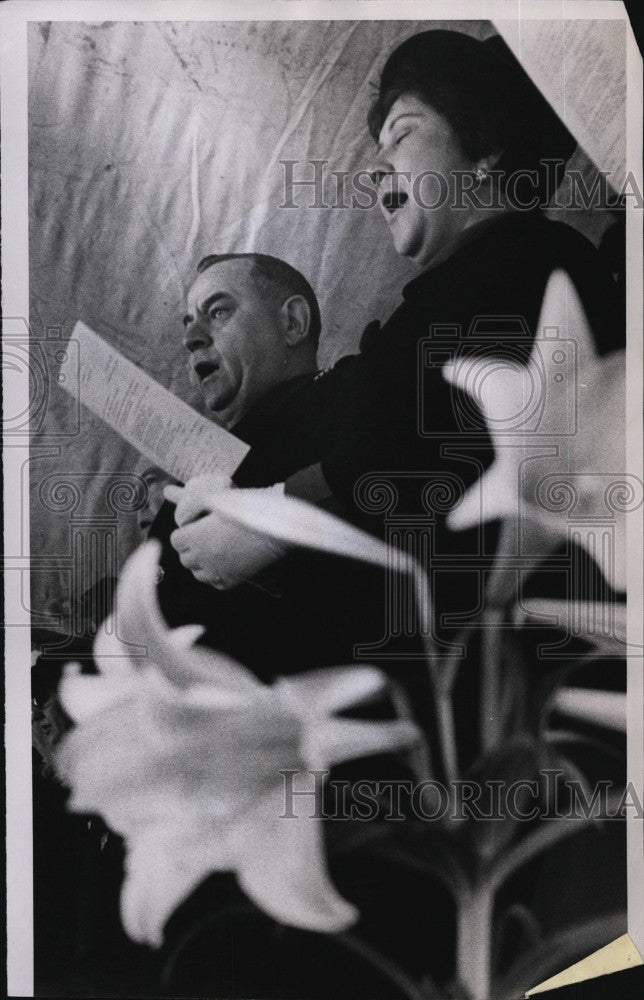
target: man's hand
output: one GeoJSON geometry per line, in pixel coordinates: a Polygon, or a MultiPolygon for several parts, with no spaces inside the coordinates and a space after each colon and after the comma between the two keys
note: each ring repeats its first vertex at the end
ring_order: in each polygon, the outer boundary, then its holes
{"type": "Polygon", "coordinates": [[[212,511],[212,495],[234,487],[231,479],[223,474],[214,473],[194,477],[188,481],[184,487],[173,485],[167,486],[164,490],[165,498],[176,505],[175,520],[179,527],[194,521],[212,511]]]}
{"type": "Polygon", "coordinates": [[[178,553],[181,563],[192,572],[197,580],[208,583],[218,589],[230,589],[253,577],[281,557],[286,549],[265,535],[259,534],[213,510],[213,495],[222,490],[235,489],[228,478],[211,475],[196,477],[188,482],[185,487],[167,486],[164,492],[167,499],[177,504],[175,519],[179,527],[170,536],[171,543],[178,553]]]}

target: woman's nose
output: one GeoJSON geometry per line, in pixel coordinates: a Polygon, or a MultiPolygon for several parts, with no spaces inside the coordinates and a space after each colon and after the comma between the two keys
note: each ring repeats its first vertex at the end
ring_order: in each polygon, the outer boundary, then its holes
{"type": "Polygon", "coordinates": [[[386,154],[385,148],[381,146],[376,153],[368,167],[367,171],[373,184],[377,187],[387,176],[394,172],[394,168],[386,154]]]}

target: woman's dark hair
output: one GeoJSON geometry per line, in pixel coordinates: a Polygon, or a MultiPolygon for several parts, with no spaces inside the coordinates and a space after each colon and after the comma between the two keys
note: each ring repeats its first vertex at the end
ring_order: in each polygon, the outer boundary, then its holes
{"type": "Polygon", "coordinates": [[[381,74],[377,97],[368,115],[369,131],[376,140],[393,103],[403,94],[413,94],[444,117],[457,135],[464,155],[473,160],[498,151],[502,154],[494,169],[503,171],[504,179],[517,170],[537,170],[538,182],[531,185],[532,193],[542,193],[551,170],[548,189],[553,192],[561,181],[565,164],[576,146],[575,140],[519,64],[499,35],[482,41],[461,32],[445,30],[430,30],[412,36],[399,45],[389,57],[381,74]]]}

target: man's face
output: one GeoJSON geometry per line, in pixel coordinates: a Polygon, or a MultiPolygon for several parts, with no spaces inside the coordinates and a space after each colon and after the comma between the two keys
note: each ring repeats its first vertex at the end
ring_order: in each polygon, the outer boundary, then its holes
{"type": "Polygon", "coordinates": [[[248,259],[233,259],[213,264],[199,275],[189,291],[187,299],[187,312],[184,318],[184,344],[190,353],[190,367],[198,379],[205,402],[224,427],[232,427],[265,392],[281,380],[288,352],[284,337],[284,318],[280,303],[252,276],[253,262],[248,259]]]}
{"type": "Polygon", "coordinates": [[[380,132],[376,159],[371,169],[377,179],[380,207],[389,226],[396,250],[401,256],[407,256],[423,267],[437,263],[446,256],[469,221],[468,210],[450,207],[454,202],[454,172],[472,171],[475,165],[463,155],[455,133],[445,118],[413,94],[400,96],[392,106],[380,132]]]}

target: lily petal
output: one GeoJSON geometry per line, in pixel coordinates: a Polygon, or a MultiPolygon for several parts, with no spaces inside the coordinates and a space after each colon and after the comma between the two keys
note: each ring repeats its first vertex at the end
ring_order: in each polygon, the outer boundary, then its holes
{"type": "MultiPolygon", "coordinates": [[[[128,648],[121,640],[117,634],[116,616],[113,612],[103,624],[96,636],[93,646],[93,654],[94,660],[100,673],[105,675],[112,674],[127,675],[135,671],[132,655],[145,653],[145,648],[140,645],[128,648]]],[[[118,595],[115,600],[118,601],[118,595]]]]}
{"type": "Polygon", "coordinates": [[[316,769],[321,766],[341,763],[345,761],[375,754],[404,750],[418,742],[420,735],[418,727],[412,722],[405,720],[381,722],[327,718],[307,728],[303,737],[301,747],[301,754],[311,769],[316,769]]]}
{"type": "Polygon", "coordinates": [[[341,898],[330,881],[324,860],[322,833],[319,819],[306,815],[290,818],[284,816],[285,806],[283,789],[277,787],[265,795],[238,823],[235,833],[235,865],[240,885],[256,904],[275,919],[286,924],[324,933],[341,932],[356,922],[358,913],[354,906],[341,898]]]}
{"type": "MultiPolygon", "coordinates": [[[[626,589],[626,515],[641,504],[641,486],[634,475],[614,471],[625,468],[625,356],[623,350],[598,357],[592,334],[579,294],[569,274],[559,268],[549,275],[537,327],[544,335],[535,340],[530,358],[524,366],[498,357],[460,359],[442,368],[445,379],[473,396],[483,413],[494,443],[495,461],[481,479],[467,490],[460,504],[448,515],[448,527],[458,530],[498,518],[523,522],[533,518],[542,526],[547,546],[555,535],[564,540],[572,530],[616,590],[626,589]],[[609,517],[614,537],[600,531],[599,523],[609,517]],[[551,336],[552,330],[558,331],[558,339],[551,336]]],[[[526,568],[532,568],[539,560],[531,559],[526,568]]]]}
{"type": "Polygon", "coordinates": [[[120,907],[124,927],[133,940],[156,947],[162,944],[164,926],[174,911],[211,872],[231,867],[225,855],[213,842],[213,830],[198,826],[190,832],[181,827],[175,829],[169,826],[148,827],[142,836],[135,838],[129,849],[126,864],[126,876],[121,893],[120,907]]]}
{"type": "Polygon", "coordinates": [[[200,681],[210,683],[215,682],[235,690],[255,688],[259,683],[250,672],[229,657],[189,644],[198,635],[194,627],[170,630],[162,616],[156,596],[156,573],[160,547],[158,541],[150,541],[139,547],[128,560],[124,568],[117,592],[117,622],[120,633],[126,643],[146,647],[149,660],[157,666],[174,685],[184,688],[200,681]]]}
{"type": "Polygon", "coordinates": [[[263,491],[229,489],[215,493],[210,497],[209,506],[225,516],[245,525],[250,529],[289,544],[313,548],[386,567],[389,565],[389,550],[386,544],[335,516],[319,508],[290,496],[282,496],[263,491]]]}
{"type": "Polygon", "coordinates": [[[280,679],[280,683],[290,689],[294,698],[304,705],[314,705],[316,713],[338,711],[363,702],[384,690],[388,683],[386,675],[378,668],[366,666],[339,666],[311,671],[307,673],[280,679]]]}
{"type": "Polygon", "coordinates": [[[58,690],[58,696],[67,714],[76,722],[81,722],[100,712],[116,703],[131,697],[136,687],[136,679],[130,675],[102,676],[77,674],[73,675],[66,670],[58,690]]]}

